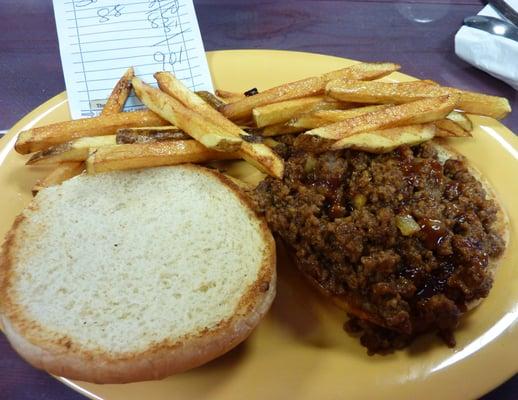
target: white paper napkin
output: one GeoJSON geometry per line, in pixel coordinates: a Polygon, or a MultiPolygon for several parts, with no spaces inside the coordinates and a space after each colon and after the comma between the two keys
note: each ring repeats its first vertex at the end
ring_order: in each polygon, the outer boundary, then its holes
{"type": "MultiPolygon", "coordinates": [[[[507,83],[518,91],[518,42],[504,37],[493,35],[481,30],[465,26],[463,26],[458,32],[455,37],[455,53],[462,59],[476,67],[507,83]]],[[[489,4],[477,15],[484,15],[504,19],[489,4]]],[[[506,2],[516,10],[518,10],[518,0],[506,0],[506,2]]]]}

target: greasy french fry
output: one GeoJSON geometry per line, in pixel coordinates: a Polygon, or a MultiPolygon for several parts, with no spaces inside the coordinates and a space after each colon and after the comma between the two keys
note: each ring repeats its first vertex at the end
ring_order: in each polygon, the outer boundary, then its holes
{"type": "Polygon", "coordinates": [[[433,82],[425,81],[418,81],[394,83],[378,82],[362,82],[339,79],[328,83],[326,87],[326,93],[330,96],[340,100],[345,101],[368,103],[404,103],[421,99],[442,96],[450,94],[458,94],[459,96],[456,108],[469,113],[478,114],[492,117],[498,119],[504,118],[511,110],[508,100],[502,97],[491,96],[437,85],[433,82]]]}
{"type": "MultiPolygon", "coordinates": [[[[103,108],[101,115],[107,115],[116,114],[122,111],[131,90],[131,80],[134,75],[134,71],[131,66],[118,81],[103,108]]],[[[70,162],[63,162],[56,167],[51,173],[44,178],[37,181],[32,190],[34,196],[41,189],[58,184],[78,174],[84,170],[84,163],[80,161],[74,161],[70,162]]],[[[52,151],[44,151],[36,154],[29,160],[28,164],[34,163],[43,162],[53,159],[57,162],[69,158],[78,158],[85,159],[77,153],[85,152],[84,156],[87,156],[89,147],[82,148],[74,147],[73,143],[69,141],[68,146],[63,144],[55,146],[52,151]],[[59,150],[60,146],[62,151],[59,150]]],[[[106,140],[107,136],[102,139],[106,140]]]]}
{"type": "Polygon", "coordinates": [[[154,74],[159,86],[164,92],[173,96],[191,110],[205,118],[205,120],[221,129],[222,132],[233,137],[243,139],[241,146],[240,153],[243,158],[262,171],[270,175],[281,178],[284,171],[284,165],[282,160],[266,145],[259,143],[252,143],[247,140],[249,135],[231,121],[225,118],[222,114],[215,110],[199,97],[192,92],[170,73],[161,72],[154,74]]]}
{"type": "Polygon", "coordinates": [[[352,66],[318,76],[312,77],[275,87],[226,105],[221,108],[221,112],[228,118],[234,120],[250,117],[254,108],[277,102],[304,97],[311,96],[320,95],[324,93],[327,82],[340,78],[347,79],[370,80],[379,78],[389,74],[395,70],[399,69],[400,65],[389,63],[360,63],[352,66]]]}
{"type": "Polygon", "coordinates": [[[173,126],[167,126],[165,127],[152,127],[134,128],[118,129],[116,136],[116,144],[142,143],[153,142],[168,140],[188,140],[192,138],[180,129],[173,126]]]}
{"type": "Polygon", "coordinates": [[[84,161],[88,156],[90,149],[99,147],[112,145],[116,144],[116,135],[108,135],[104,136],[86,137],[57,145],[36,153],[25,163],[28,165],[37,165],[51,164],[76,161],[84,161]]]}
{"type": "Polygon", "coordinates": [[[217,110],[218,109],[227,103],[223,101],[213,94],[207,91],[197,91],[194,93],[200,97],[213,108],[217,110]]]}
{"type": "Polygon", "coordinates": [[[127,127],[158,126],[170,125],[170,123],[163,119],[153,112],[148,110],[144,111],[125,112],[111,115],[105,115],[92,118],[87,118],[55,123],[40,127],[34,128],[21,132],[15,145],[15,149],[18,153],[25,154],[45,149],[52,146],[82,137],[109,135],[115,134],[118,129],[127,127]]]}
{"type": "MultiPolygon", "coordinates": [[[[139,79],[135,77],[132,82],[135,92],[142,102],[149,108],[185,132],[208,148],[220,151],[236,151],[241,145],[242,139],[239,137],[232,136],[210,121],[184,106],[181,102],[165,93],[146,84],[139,79]]],[[[201,98],[193,94],[198,100],[203,101],[201,98]]],[[[207,105],[212,111],[217,112],[211,108],[207,105]]]]}
{"type": "Polygon", "coordinates": [[[398,64],[387,62],[359,62],[346,68],[333,71],[323,74],[324,80],[327,82],[337,79],[348,79],[353,80],[368,81],[384,77],[400,69],[402,67],[398,64]]]}
{"type": "Polygon", "coordinates": [[[194,140],[179,140],[166,142],[131,144],[125,144],[103,147],[91,152],[86,161],[86,169],[89,174],[118,170],[153,167],[186,163],[201,163],[216,160],[238,159],[239,155],[234,152],[222,152],[208,149],[198,142],[194,140]]]}
{"type": "Polygon", "coordinates": [[[332,122],[322,117],[316,115],[316,113],[308,113],[292,119],[286,125],[293,128],[302,130],[302,131],[315,128],[320,127],[331,124],[332,122]]]}
{"type": "Polygon", "coordinates": [[[508,100],[503,97],[493,96],[451,88],[446,88],[453,92],[460,94],[460,99],[456,108],[472,114],[477,114],[494,118],[498,120],[505,118],[511,111],[511,107],[508,100]]]}
{"type": "Polygon", "coordinates": [[[268,138],[264,138],[263,143],[268,146],[268,147],[273,148],[280,144],[281,143],[271,138],[267,137],[268,138]]]}
{"type": "Polygon", "coordinates": [[[331,99],[324,98],[323,96],[310,96],[312,97],[307,97],[279,102],[257,107],[252,110],[253,117],[255,124],[258,128],[285,122],[299,114],[304,113],[308,113],[319,110],[325,110],[350,108],[351,104],[336,101],[331,99]]]}
{"type": "Polygon", "coordinates": [[[414,124],[420,124],[434,121],[445,118],[453,109],[458,99],[457,95],[452,95],[420,100],[412,102],[389,107],[351,118],[329,125],[308,131],[298,137],[299,144],[310,136],[318,136],[322,138],[338,140],[361,132],[376,130],[399,126],[414,124]]]}
{"type": "Polygon", "coordinates": [[[463,113],[458,112],[456,111],[452,111],[446,118],[454,122],[460,126],[460,127],[469,132],[473,130],[473,125],[470,119],[463,113]]]}
{"type": "Polygon", "coordinates": [[[294,119],[288,123],[289,126],[307,129],[311,129],[327,125],[336,122],[342,121],[346,119],[352,118],[375,111],[381,110],[389,107],[391,105],[376,105],[374,106],[369,106],[354,108],[346,110],[322,110],[314,113],[303,115],[294,119]]]}
{"type": "Polygon", "coordinates": [[[131,66],[124,74],[117,83],[112,91],[112,92],[104,106],[101,115],[108,115],[117,113],[122,112],[125,103],[131,91],[131,80],[134,75],[134,70],[131,66]]]}
{"type": "Polygon", "coordinates": [[[437,131],[436,136],[443,137],[471,137],[471,132],[464,130],[461,126],[454,122],[448,119],[441,120],[435,121],[435,126],[437,127],[437,131]]]}
{"type": "Polygon", "coordinates": [[[154,76],[158,83],[159,87],[163,92],[179,101],[186,107],[204,117],[216,126],[220,127],[225,134],[231,136],[240,137],[247,134],[241,128],[226,118],[219,112],[212,107],[200,97],[188,89],[181,81],[177,79],[169,72],[158,72],[154,74],[154,76]]]}
{"type": "Polygon", "coordinates": [[[333,150],[349,148],[374,153],[384,153],[389,152],[402,145],[415,145],[423,142],[432,139],[436,130],[434,124],[421,124],[417,125],[412,125],[380,130],[365,132],[346,137],[334,143],[331,147],[333,150]]]}
{"type": "Polygon", "coordinates": [[[338,122],[342,120],[359,116],[368,113],[385,109],[393,105],[391,104],[384,104],[380,105],[375,105],[360,107],[353,108],[345,110],[323,110],[315,112],[314,115],[318,117],[323,118],[331,122],[338,122]]]}
{"type": "Polygon", "coordinates": [[[263,128],[252,128],[251,130],[252,132],[261,136],[268,137],[284,135],[284,134],[297,133],[301,132],[305,130],[304,128],[292,127],[285,123],[278,124],[267,126],[263,128]]]}
{"type": "Polygon", "coordinates": [[[80,174],[84,169],[84,162],[67,162],[58,165],[50,174],[43,178],[38,180],[33,187],[32,190],[33,195],[35,195],[41,190],[45,188],[57,185],[75,176],[80,174]]]}
{"type": "Polygon", "coordinates": [[[362,103],[404,103],[424,98],[448,95],[450,91],[437,85],[424,81],[416,81],[395,83],[355,81],[341,79],[329,82],[326,87],[326,94],[342,101],[352,101],[362,103]]]}
{"type": "Polygon", "coordinates": [[[215,94],[218,97],[222,99],[226,102],[232,102],[237,101],[245,97],[247,97],[242,93],[232,92],[220,89],[216,89],[215,94]]]}

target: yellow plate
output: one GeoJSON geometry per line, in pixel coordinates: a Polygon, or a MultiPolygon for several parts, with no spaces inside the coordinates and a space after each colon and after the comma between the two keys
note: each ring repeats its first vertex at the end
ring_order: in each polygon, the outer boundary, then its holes
{"type": "MultiPolygon", "coordinates": [[[[473,139],[456,139],[451,141],[454,147],[467,156],[494,186],[511,220],[511,243],[496,277],[493,289],[482,305],[466,316],[456,334],[457,347],[449,350],[433,335],[422,337],[406,350],[387,356],[369,357],[356,339],[350,337],[341,329],[346,316],[313,293],[288,264],[280,251],[278,294],[270,313],[250,338],[228,354],[200,368],[159,381],[121,385],[98,385],[61,379],[66,384],[94,399],[126,400],[147,398],[160,399],[334,399],[338,398],[393,399],[448,399],[475,398],[495,387],[518,371],[518,256],[516,224],[518,220],[518,188],[516,174],[518,170],[518,140],[507,128],[491,118],[474,117],[473,139]]],[[[349,65],[351,60],[314,54],[278,51],[244,50],[214,52],[207,54],[216,87],[238,92],[255,87],[261,90],[271,86],[349,65]]],[[[17,133],[32,126],[69,119],[66,95],[62,93],[36,109],[15,125],[0,143],[0,237],[4,236],[16,216],[31,198],[30,190],[36,179],[44,174],[45,170],[23,166],[26,156],[18,155],[12,150],[17,133]]],[[[402,74],[393,74],[392,79],[402,81],[414,79],[402,74]]]]}

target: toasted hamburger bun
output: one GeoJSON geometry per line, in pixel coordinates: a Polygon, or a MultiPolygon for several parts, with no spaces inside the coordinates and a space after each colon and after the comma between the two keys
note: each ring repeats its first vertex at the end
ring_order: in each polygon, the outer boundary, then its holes
{"type": "MultiPolygon", "coordinates": [[[[455,159],[464,160],[470,172],[480,183],[486,192],[487,198],[493,200],[498,207],[498,210],[496,220],[493,225],[495,231],[504,239],[506,250],[509,244],[510,228],[510,224],[509,219],[502,206],[494,189],[481,172],[468,162],[470,161],[465,157],[447,145],[445,139],[435,139],[435,146],[437,150],[439,161],[443,164],[449,159],[455,159]]],[[[505,252],[504,254],[498,258],[490,259],[488,267],[493,277],[494,277],[500,263],[500,259],[504,256],[505,252]]],[[[471,310],[480,304],[484,299],[478,299],[478,300],[467,303],[467,310],[471,310]]]]}
{"type": "Polygon", "coordinates": [[[201,365],[228,351],[247,338],[270,307],[275,294],[275,248],[273,239],[265,222],[256,216],[248,201],[237,186],[218,172],[191,165],[79,176],[58,186],[42,190],[16,220],[3,245],[0,257],[0,316],[4,331],[15,350],[34,366],[63,377],[99,383],[119,383],[157,379],[201,365]]]}

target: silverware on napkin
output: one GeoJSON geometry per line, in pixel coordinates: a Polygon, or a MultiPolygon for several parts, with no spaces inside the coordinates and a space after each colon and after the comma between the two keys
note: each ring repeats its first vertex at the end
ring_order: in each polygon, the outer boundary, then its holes
{"type": "Polygon", "coordinates": [[[518,27],[506,21],[491,17],[487,16],[477,15],[475,16],[471,16],[464,19],[464,25],[474,28],[499,36],[505,37],[512,40],[518,41],[518,27]]]}
{"type": "Polygon", "coordinates": [[[488,3],[501,15],[507,19],[518,28],[518,12],[513,9],[506,1],[502,0],[489,0],[488,3]]]}

